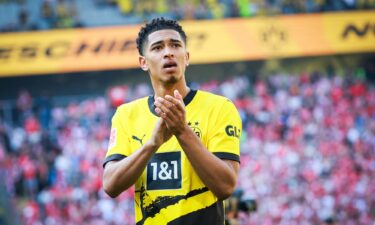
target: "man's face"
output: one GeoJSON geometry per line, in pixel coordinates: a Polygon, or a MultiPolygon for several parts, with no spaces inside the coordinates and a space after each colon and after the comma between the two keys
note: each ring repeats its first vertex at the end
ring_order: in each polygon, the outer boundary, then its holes
{"type": "Polygon", "coordinates": [[[173,84],[184,78],[185,69],[188,63],[189,54],[186,50],[186,47],[180,35],[177,31],[170,29],[165,29],[163,30],[155,31],[149,35],[144,47],[144,56],[140,56],[140,64],[142,69],[150,71],[149,72],[154,83],[155,82],[160,82],[166,84],[173,84]]]}

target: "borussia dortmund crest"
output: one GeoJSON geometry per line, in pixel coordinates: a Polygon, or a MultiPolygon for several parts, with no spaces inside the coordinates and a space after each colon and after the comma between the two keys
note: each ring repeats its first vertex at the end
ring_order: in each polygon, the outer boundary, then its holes
{"type": "Polygon", "coordinates": [[[202,137],[202,133],[198,126],[199,124],[199,122],[195,121],[197,122],[188,122],[188,126],[193,130],[196,135],[200,138],[202,137]]]}

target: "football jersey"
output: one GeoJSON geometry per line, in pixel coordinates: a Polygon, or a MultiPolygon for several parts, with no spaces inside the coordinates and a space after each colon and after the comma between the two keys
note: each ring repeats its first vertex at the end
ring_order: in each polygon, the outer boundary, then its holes
{"type": "MultiPolygon", "coordinates": [[[[149,161],[141,176],[135,183],[135,194],[134,198],[136,221],[136,225],[147,225],[151,224],[164,225],[182,224],[187,225],[224,225],[224,214],[223,203],[206,187],[192,167],[187,157],[174,136],[173,136],[160,147],[149,161]]],[[[224,97],[203,91],[191,90],[184,99],[187,123],[209,151],[220,159],[227,159],[239,162],[239,140],[242,128],[242,123],[237,110],[232,102],[224,97]]],[[[113,117],[109,145],[104,164],[113,160],[120,160],[130,155],[142,146],[151,136],[156,123],[159,118],[156,115],[153,96],[148,96],[120,106],[113,117]]]]}

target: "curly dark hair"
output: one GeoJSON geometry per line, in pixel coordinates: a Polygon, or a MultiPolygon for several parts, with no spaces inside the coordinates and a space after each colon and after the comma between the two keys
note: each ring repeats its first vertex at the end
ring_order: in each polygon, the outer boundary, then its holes
{"type": "Polygon", "coordinates": [[[145,42],[147,41],[148,35],[156,31],[161,30],[168,29],[172,29],[178,32],[180,35],[186,46],[187,40],[187,38],[185,33],[182,28],[178,23],[176,20],[166,19],[162,17],[159,18],[155,18],[150,21],[150,22],[146,23],[144,27],[142,27],[138,34],[138,36],[136,40],[137,48],[140,55],[143,55],[143,47],[145,42]]]}

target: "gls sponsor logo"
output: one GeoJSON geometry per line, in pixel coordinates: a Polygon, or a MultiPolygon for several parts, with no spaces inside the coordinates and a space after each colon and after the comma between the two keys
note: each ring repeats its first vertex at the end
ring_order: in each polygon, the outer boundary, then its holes
{"type": "Polygon", "coordinates": [[[241,133],[241,130],[235,126],[231,125],[227,125],[229,126],[226,126],[225,130],[227,135],[232,137],[236,137],[239,138],[241,133]]]}
{"type": "Polygon", "coordinates": [[[350,34],[354,35],[357,37],[362,38],[367,36],[368,35],[375,35],[375,24],[368,22],[360,26],[357,26],[353,24],[349,24],[345,27],[343,32],[341,36],[342,36],[342,39],[346,39],[348,38],[350,34]]]}

